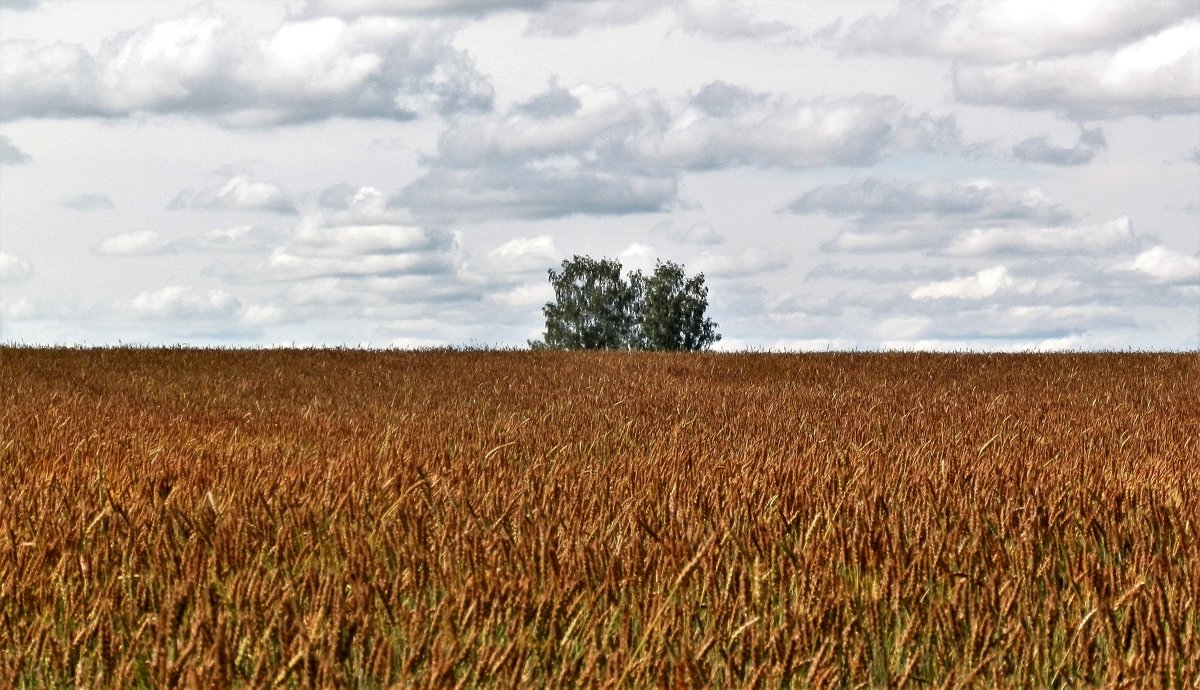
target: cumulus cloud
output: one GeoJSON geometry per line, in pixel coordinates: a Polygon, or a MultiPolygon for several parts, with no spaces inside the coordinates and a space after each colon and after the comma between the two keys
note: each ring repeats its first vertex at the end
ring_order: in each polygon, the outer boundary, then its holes
{"type": "Polygon", "coordinates": [[[610,158],[624,153],[643,131],[649,130],[664,116],[656,99],[650,94],[630,95],[617,87],[582,85],[569,89],[552,83],[547,91],[513,107],[508,112],[461,120],[440,135],[435,163],[439,166],[470,168],[480,164],[545,159],[566,156],[596,156],[603,150],[610,158]]]}
{"type": "Polygon", "coordinates": [[[845,222],[822,249],[861,252],[851,263],[832,257],[809,273],[807,279],[833,281],[839,294],[828,304],[793,297],[761,307],[780,328],[801,328],[818,335],[834,335],[872,320],[880,325],[873,335],[886,344],[928,347],[973,344],[981,349],[1001,349],[1013,343],[1073,342],[1108,347],[1130,340],[1120,332],[1143,333],[1195,290],[1200,294],[1200,257],[1174,252],[1135,232],[1129,217],[1122,216],[1102,222],[1083,222],[1038,190],[998,181],[913,183],[877,178],[815,188],[796,201],[796,212],[824,212],[845,222]],[[1103,343],[1092,334],[1106,334],[1103,343]]]}
{"type": "Polygon", "coordinates": [[[1187,255],[1163,246],[1155,246],[1140,253],[1132,259],[1116,266],[1117,271],[1133,273],[1157,283],[1186,285],[1200,283],[1200,257],[1187,255]]]}
{"type": "MultiPolygon", "coordinates": [[[[959,146],[959,131],[952,117],[938,117],[923,113],[911,113],[896,97],[861,95],[837,99],[800,100],[756,97],[748,92],[739,96],[726,92],[723,112],[714,110],[714,97],[678,114],[666,128],[639,143],[639,153],[646,159],[693,170],[704,170],[739,166],[801,168],[824,165],[869,166],[896,152],[953,151],[959,146]]],[[[708,96],[703,89],[696,97],[708,96]]]]}
{"type": "Polygon", "coordinates": [[[1056,111],[1074,119],[1114,118],[1134,115],[1159,116],[1200,112],[1200,17],[1179,24],[1116,50],[996,65],[956,64],[953,74],[954,91],[960,100],[971,103],[1056,111]]]}
{"type": "Polygon", "coordinates": [[[892,15],[860,17],[835,42],[848,52],[941,57],[954,60],[953,81],[955,95],[963,102],[1054,111],[1077,120],[1143,115],[1156,116],[1200,111],[1200,19],[1191,0],[1168,0],[1135,4],[1122,0],[1046,3],[1023,0],[972,0],[950,4],[929,0],[905,0],[892,15]]]}
{"type": "Polygon", "coordinates": [[[75,210],[82,211],[109,210],[114,208],[114,204],[111,198],[106,195],[98,193],[85,193],[66,198],[63,202],[63,206],[75,210]]]}
{"type": "Polygon", "coordinates": [[[276,231],[259,226],[242,225],[226,228],[219,228],[202,232],[192,236],[169,240],[158,231],[144,230],[119,233],[102,238],[92,249],[94,254],[105,256],[156,255],[172,253],[195,252],[243,253],[264,251],[275,245],[280,238],[276,231]]]}
{"type": "Polygon", "coordinates": [[[1059,227],[1004,227],[974,228],[958,234],[946,249],[947,254],[957,256],[1015,255],[1110,255],[1122,252],[1135,251],[1142,246],[1142,240],[1134,232],[1128,216],[1123,216],[1100,224],[1059,227]]]}
{"type": "Polygon", "coordinates": [[[804,100],[776,94],[760,93],[717,81],[683,99],[668,102],[649,92],[630,94],[617,87],[587,84],[565,87],[553,81],[545,91],[500,113],[458,119],[440,136],[436,155],[425,160],[432,170],[389,200],[391,208],[410,208],[417,216],[441,221],[492,217],[549,218],[577,214],[594,215],[657,212],[675,204],[680,172],[742,167],[794,169],[826,165],[866,166],[900,152],[958,150],[960,137],[954,119],[910,111],[895,97],[862,95],[841,99],[804,100]]]}
{"type": "Polygon", "coordinates": [[[693,0],[695,1],[675,4],[672,8],[679,24],[685,31],[718,40],[732,40],[775,41],[791,43],[800,43],[807,39],[796,26],[777,20],[759,20],[744,6],[722,0],[693,0]]]}
{"type": "Polygon", "coordinates": [[[235,315],[241,303],[229,292],[219,288],[207,289],[186,285],[173,285],[152,291],[144,291],[120,305],[140,316],[167,319],[220,318],[235,315]]]}
{"type": "Polygon", "coordinates": [[[31,263],[14,255],[4,252],[0,252],[0,284],[7,284],[11,285],[23,282],[33,274],[33,267],[31,263]]]}
{"type": "Polygon", "coordinates": [[[348,208],[353,204],[355,197],[359,194],[360,188],[345,183],[341,183],[322,190],[318,197],[317,201],[319,206],[326,209],[340,210],[344,210],[348,208]]]}
{"type": "Polygon", "coordinates": [[[99,255],[108,255],[112,256],[125,255],[141,255],[162,253],[168,249],[169,245],[162,238],[158,232],[151,230],[143,230],[117,234],[103,238],[93,248],[93,252],[99,255]]]}
{"type": "Polygon", "coordinates": [[[394,223],[401,224],[413,224],[413,215],[403,208],[392,208],[388,206],[386,197],[376,188],[368,186],[358,187],[343,183],[323,189],[317,198],[318,205],[327,211],[324,219],[330,224],[394,223]]]}
{"type": "Polygon", "coordinates": [[[428,112],[450,113],[491,108],[492,87],[475,69],[467,55],[451,46],[452,33],[443,27],[378,16],[349,21],[333,17],[289,21],[266,36],[247,36],[222,15],[209,10],[196,10],[182,18],[160,21],[117,36],[94,53],[72,44],[38,45],[26,40],[0,43],[0,64],[5,65],[5,78],[0,81],[0,121],[29,117],[125,117],[139,113],[178,113],[211,117],[228,126],[262,126],[342,117],[408,120],[428,112]]]}
{"type": "Polygon", "coordinates": [[[287,321],[288,315],[284,308],[275,304],[249,304],[242,306],[238,314],[238,322],[245,326],[256,327],[275,325],[287,321]]]}
{"type": "Polygon", "coordinates": [[[31,157],[12,142],[11,138],[6,135],[0,135],[0,165],[17,165],[29,163],[31,161],[31,157]]]}
{"type": "Polygon", "coordinates": [[[689,267],[708,276],[727,278],[747,277],[786,269],[790,264],[790,259],[787,254],[776,250],[767,250],[762,248],[752,247],[736,253],[720,253],[704,251],[692,262],[689,267]]]}
{"type": "MultiPolygon", "coordinates": [[[[205,271],[208,275],[246,286],[248,291],[269,291],[268,299],[225,306],[220,318],[247,328],[264,328],[284,323],[363,318],[376,325],[376,335],[396,329],[404,333],[416,328],[413,320],[434,319],[421,327],[446,327],[458,323],[490,322],[512,310],[525,310],[530,300],[542,295],[529,276],[553,264],[559,253],[549,236],[518,238],[476,255],[463,249],[458,232],[395,221],[396,212],[379,206],[382,197],[375,188],[334,185],[313,198],[321,211],[305,214],[288,233],[279,233],[256,226],[226,227],[168,243],[164,251],[207,250],[223,252],[247,251],[258,255],[249,260],[221,260],[205,271]]],[[[143,313],[159,302],[197,302],[195,291],[185,293],[189,301],[171,291],[163,294],[149,293],[139,301],[143,313]]],[[[192,316],[197,319],[218,317],[192,316]]]]}
{"type": "Polygon", "coordinates": [[[28,297],[22,297],[10,300],[4,299],[0,299],[0,316],[9,319],[24,319],[37,315],[38,309],[28,297]]]}
{"type": "Polygon", "coordinates": [[[502,273],[527,273],[535,271],[543,271],[555,265],[562,257],[552,237],[547,235],[532,237],[519,237],[504,243],[491,250],[487,255],[487,263],[494,271],[502,273]]]}
{"type": "Polygon", "coordinates": [[[424,276],[445,274],[455,271],[460,260],[457,235],[449,231],[398,225],[327,225],[319,215],[305,218],[296,228],[286,244],[276,247],[264,261],[256,266],[251,274],[273,280],[305,280],[317,278],[351,278],[371,276],[424,276]]]}
{"type": "Polygon", "coordinates": [[[262,211],[284,214],[296,214],[297,209],[294,203],[280,186],[274,183],[254,181],[245,175],[235,175],[220,185],[195,191],[191,190],[181,191],[167,207],[174,210],[189,208],[211,210],[262,211]]]}
{"type": "Polygon", "coordinates": [[[640,271],[647,272],[652,271],[660,257],[655,247],[641,242],[634,242],[627,246],[623,251],[618,254],[617,258],[627,271],[640,271]]]}
{"type": "Polygon", "coordinates": [[[954,278],[949,280],[930,283],[917,288],[909,295],[914,299],[943,299],[947,298],[968,299],[982,299],[996,294],[999,290],[1013,286],[1015,282],[1004,265],[999,265],[981,270],[973,275],[954,278]]]}
{"type": "Polygon", "coordinates": [[[806,100],[759,92],[717,81],[702,88],[685,102],[665,103],[651,93],[629,94],[616,87],[583,84],[568,89],[553,83],[548,91],[506,113],[460,121],[441,136],[436,162],[442,166],[469,167],[487,161],[567,158],[582,166],[588,163],[702,170],[743,166],[766,168],[803,168],[822,165],[866,166],[876,163],[886,155],[899,152],[957,150],[960,135],[953,118],[912,112],[893,96],[860,95],[838,99],[806,100]]]}
{"type": "Polygon", "coordinates": [[[410,184],[388,201],[393,208],[407,208],[419,216],[440,221],[468,221],[501,218],[541,219],[581,215],[618,215],[665,211],[677,201],[678,183],[674,178],[641,176],[589,171],[579,172],[521,166],[503,166],[495,165],[469,170],[434,170],[410,184]]]}
{"type": "Polygon", "coordinates": [[[551,0],[489,0],[485,2],[478,0],[406,0],[400,3],[393,0],[309,0],[304,9],[305,16],[331,16],[354,17],[366,15],[387,15],[410,16],[433,15],[458,15],[479,16],[500,12],[516,10],[537,10],[545,7],[551,0]]]}
{"type": "Polygon", "coordinates": [[[715,40],[750,40],[762,42],[799,43],[808,38],[799,28],[783,21],[758,19],[746,7],[718,0],[693,0],[686,2],[630,2],[626,0],[588,0],[583,2],[567,1],[539,3],[530,2],[519,8],[530,12],[527,30],[530,34],[562,37],[575,35],[590,29],[623,26],[662,15],[669,17],[673,27],[688,33],[715,40]]]}
{"type": "Polygon", "coordinates": [[[1084,340],[1091,332],[1136,328],[1138,324],[1126,311],[1116,306],[1099,304],[1007,304],[997,296],[979,299],[927,299],[910,301],[911,313],[905,317],[897,317],[897,321],[908,319],[914,326],[906,332],[877,333],[887,339],[887,347],[906,341],[919,341],[923,343],[943,343],[933,349],[954,349],[951,344],[958,343],[959,350],[969,342],[976,349],[1007,350],[1030,349],[1034,344],[1075,343],[1074,347],[1081,347],[1084,340]]]}
{"type": "Polygon", "coordinates": [[[1081,128],[1079,139],[1074,146],[1065,147],[1052,144],[1047,136],[1027,138],[1013,147],[1013,154],[1016,159],[1027,162],[1061,166],[1076,166],[1089,164],[1098,152],[1107,149],[1107,143],[1102,129],[1098,128],[1081,128]]]}
{"type": "Polygon", "coordinates": [[[842,48],[853,52],[952,58],[980,62],[1002,62],[1038,59],[1119,47],[1165,29],[1195,14],[1195,5],[1189,0],[1158,0],[1154,2],[1132,3],[1121,0],[1092,0],[1088,2],[1040,2],[1028,0],[968,0],[956,3],[946,3],[939,0],[902,0],[894,13],[884,16],[869,14],[853,22],[839,39],[842,48]]]}
{"type": "Polygon", "coordinates": [[[545,303],[554,299],[553,289],[546,281],[530,284],[521,284],[511,288],[498,290],[491,295],[491,300],[505,308],[513,309],[528,310],[534,313],[545,303]]]}
{"type": "Polygon", "coordinates": [[[252,329],[284,323],[290,319],[286,308],[276,304],[245,303],[226,290],[218,288],[203,288],[190,285],[171,285],[155,290],[143,291],[132,298],[118,301],[116,305],[118,310],[142,319],[220,323],[223,331],[231,327],[240,326],[252,329]]]}
{"type": "Polygon", "coordinates": [[[268,228],[252,225],[241,225],[233,227],[219,228],[205,231],[192,238],[181,240],[173,246],[209,251],[219,251],[248,252],[266,249],[279,239],[277,232],[268,228]]]}
{"type": "Polygon", "coordinates": [[[856,219],[859,225],[878,227],[881,223],[920,220],[922,225],[960,226],[998,221],[1021,221],[1060,226],[1074,217],[1066,208],[1052,201],[1040,189],[1003,185],[987,179],[952,183],[936,182],[916,183],[900,179],[871,177],[840,184],[824,185],[809,190],[786,207],[788,211],[799,214],[820,212],[835,217],[848,217],[856,219]]]}

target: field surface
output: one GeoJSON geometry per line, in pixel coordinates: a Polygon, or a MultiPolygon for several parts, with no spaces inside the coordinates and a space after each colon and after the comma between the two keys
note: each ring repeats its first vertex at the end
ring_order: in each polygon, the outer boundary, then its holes
{"type": "Polygon", "coordinates": [[[839,354],[834,355],[154,350],[0,349],[0,685],[7,687],[1157,687],[1200,686],[1200,359],[1190,354],[995,355],[839,354]]]}

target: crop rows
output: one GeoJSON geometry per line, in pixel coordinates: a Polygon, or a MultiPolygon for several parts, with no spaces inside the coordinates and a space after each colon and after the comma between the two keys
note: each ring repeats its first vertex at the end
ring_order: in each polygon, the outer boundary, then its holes
{"type": "Polygon", "coordinates": [[[718,354],[131,349],[72,350],[0,348],[0,686],[39,687],[1198,687],[1200,679],[1200,362],[1196,355],[718,354]]]}

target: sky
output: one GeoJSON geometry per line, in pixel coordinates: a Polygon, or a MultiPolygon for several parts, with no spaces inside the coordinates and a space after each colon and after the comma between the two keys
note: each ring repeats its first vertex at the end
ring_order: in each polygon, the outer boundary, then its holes
{"type": "Polygon", "coordinates": [[[0,343],[51,345],[179,344],[229,346],[521,346],[542,334],[548,270],[574,254],[619,258],[627,268],[647,270],[667,259],[704,274],[725,350],[1195,350],[1200,347],[1200,6],[1193,0],[928,0],[765,2],[558,0],[363,0],[221,1],[0,0],[0,343]]]}

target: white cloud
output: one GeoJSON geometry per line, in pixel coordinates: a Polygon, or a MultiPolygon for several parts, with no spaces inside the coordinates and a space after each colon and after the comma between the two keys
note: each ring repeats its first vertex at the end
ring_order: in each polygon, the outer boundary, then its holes
{"type": "Polygon", "coordinates": [[[1132,115],[1156,116],[1200,111],[1200,19],[1192,0],[1163,0],[1131,3],[1124,0],[1094,0],[1087,2],[1042,2],[1038,0],[970,0],[948,4],[935,0],[904,0],[893,14],[886,16],[869,15],[856,20],[839,39],[841,48],[853,52],[945,57],[954,60],[953,81],[955,94],[963,102],[1055,111],[1076,119],[1114,118],[1132,115]]]}
{"type": "Polygon", "coordinates": [[[829,165],[867,166],[895,153],[958,150],[959,134],[953,119],[912,112],[894,97],[861,95],[840,99],[809,101],[748,90],[719,82],[710,84],[688,98],[666,103],[654,93],[629,94],[617,87],[583,84],[568,88],[552,81],[546,91],[501,113],[459,118],[439,139],[437,155],[426,161],[433,169],[389,200],[391,208],[408,208],[420,219],[463,221],[490,217],[531,218],[658,212],[674,206],[681,172],[741,167],[802,168],[829,165]]]}
{"type": "Polygon", "coordinates": [[[639,242],[634,242],[627,246],[617,257],[626,271],[635,271],[640,270],[644,272],[652,271],[660,257],[655,247],[639,242]]]}
{"type": "Polygon", "coordinates": [[[441,136],[436,164],[447,167],[467,167],[501,161],[530,161],[565,156],[576,158],[580,166],[664,166],[664,171],[703,170],[743,166],[766,168],[802,168],[823,165],[871,166],[890,153],[924,151],[953,151],[959,148],[959,133],[953,118],[911,112],[897,97],[858,95],[844,98],[805,100],[750,90],[716,81],[699,90],[689,101],[668,103],[649,93],[631,95],[616,87],[584,84],[567,89],[553,82],[547,91],[505,113],[462,120],[441,136]]]}
{"type": "Polygon", "coordinates": [[[1200,112],[1200,21],[1198,17],[1114,51],[1104,51],[1039,60],[998,65],[957,64],[954,71],[954,90],[959,99],[970,103],[1052,110],[1077,119],[1112,118],[1138,115],[1157,116],[1200,112]]]}
{"type": "Polygon", "coordinates": [[[820,248],[826,252],[871,253],[888,252],[935,248],[943,243],[938,234],[911,229],[895,229],[884,232],[879,229],[865,231],[841,230],[833,237],[820,243],[820,248]]]}
{"type": "Polygon", "coordinates": [[[1141,252],[1131,260],[1117,265],[1116,270],[1138,274],[1158,283],[1181,284],[1194,284],[1200,282],[1200,257],[1187,255],[1163,246],[1156,246],[1141,252]]]}
{"type": "Polygon", "coordinates": [[[490,108],[492,87],[474,68],[469,58],[451,45],[452,33],[443,27],[383,17],[365,18],[349,22],[330,17],[288,21],[272,33],[257,37],[243,33],[223,15],[202,8],[180,18],[161,21],[116,36],[95,53],[71,44],[38,45],[28,41],[5,41],[0,47],[4,76],[0,83],[0,121],[31,117],[126,117],[139,113],[182,113],[212,117],[226,125],[256,127],[337,117],[411,119],[427,112],[447,113],[490,108]]]}
{"type": "Polygon", "coordinates": [[[505,114],[495,114],[462,120],[443,133],[439,140],[437,163],[444,166],[465,167],[484,162],[508,160],[532,160],[562,155],[569,155],[609,148],[624,148],[643,131],[655,126],[655,120],[662,117],[658,103],[652,94],[629,95],[617,87],[582,84],[569,89],[552,82],[546,91],[525,102],[516,105],[505,114]]]}
{"type": "Polygon", "coordinates": [[[958,234],[946,250],[947,255],[962,256],[992,256],[1002,254],[1025,255],[1110,255],[1121,252],[1135,251],[1143,244],[1134,232],[1127,215],[1097,225],[1058,227],[1003,227],[975,228],[958,234]]]}
{"type": "Polygon", "coordinates": [[[707,276],[727,278],[753,276],[785,269],[790,265],[790,259],[785,252],[752,247],[737,253],[715,252],[704,251],[696,259],[691,262],[688,268],[703,273],[707,276]]]}
{"type": "Polygon", "coordinates": [[[386,225],[328,226],[311,217],[298,225],[293,237],[292,246],[299,251],[309,255],[333,258],[353,258],[370,254],[387,255],[442,249],[455,243],[453,234],[446,231],[435,231],[413,226],[386,225]]]}
{"type": "Polygon", "coordinates": [[[868,15],[857,20],[849,26],[841,40],[843,48],[857,52],[944,57],[983,62],[1004,62],[1046,58],[1073,53],[1082,53],[1122,46],[1150,34],[1159,32],[1195,13],[1195,4],[1189,0],[1155,0],[1151,2],[1128,2],[1124,0],[1089,0],[1085,2],[1044,2],[1040,0],[964,0],[950,4],[939,0],[901,0],[896,11],[888,16],[868,15]]]}
{"type": "Polygon", "coordinates": [[[919,338],[925,334],[933,324],[933,320],[929,317],[923,316],[898,316],[885,319],[873,330],[876,335],[887,340],[909,340],[919,338]]]}
{"type": "Polygon", "coordinates": [[[234,315],[240,306],[239,301],[230,293],[222,289],[205,289],[187,285],[173,285],[154,291],[144,291],[121,305],[136,314],[149,317],[171,319],[220,318],[234,315]]]}
{"type": "Polygon", "coordinates": [[[373,276],[437,276],[455,272],[461,260],[458,237],[454,232],[411,226],[383,224],[371,225],[326,225],[322,216],[308,216],[299,223],[287,243],[272,250],[268,257],[249,272],[249,276],[260,276],[269,280],[310,280],[316,278],[359,278],[373,276]]]}
{"type": "Polygon", "coordinates": [[[175,247],[212,251],[234,251],[247,252],[268,249],[278,238],[278,233],[270,229],[252,225],[242,225],[226,228],[219,228],[203,232],[194,238],[182,240],[175,247]]]}
{"type": "Polygon", "coordinates": [[[214,210],[266,211],[283,214],[293,214],[297,212],[295,204],[280,186],[271,182],[260,182],[251,180],[245,175],[235,175],[216,187],[206,188],[199,191],[185,190],[179,193],[169,206],[172,210],[186,208],[214,210]]]}
{"type": "Polygon", "coordinates": [[[528,3],[522,9],[530,10],[528,32],[535,35],[564,37],[576,35],[591,29],[621,27],[665,15],[675,27],[688,33],[714,40],[742,40],[797,44],[808,38],[797,27],[780,20],[758,19],[750,7],[718,0],[683,0],[674,2],[613,0],[568,1],[528,3]]]}
{"type": "Polygon", "coordinates": [[[31,263],[14,255],[4,252],[0,252],[0,284],[15,284],[23,282],[33,274],[33,267],[31,263]]]}
{"type": "Polygon", "coordinates": [[[93,253],[108,256],[135,255],[149,255],[193,251],[216,252],[256,252],[268,249],[280,239],[279,234],[273,230],[253,225],[244,225],[227,228],[221,228],[205,231],[197,235],[173,240],[166,240],[160,232],[151,230],[134,231],[112,235],[102,238],[93,248],[93,253]]]}
{"type": "Polygon", "coordinates": [[[24,319],[29,318],[37,314],[37,309],[31,300],[26,297],[23,297],[12,300],[0,300],[0,316],[10,319],[24,319]]]}
{"type": "Polygon", "coordinates": [[[1085,165],[1091,162],[1098,152],[1107,148],[1106,137],[1099,127],[1091,129],[1081,127],[1079,139],[1075,145],[1069,147],[1054,145],[1046,136],[1032,137],[1024,140],[1013,146],[1013,155],[1019,161],[1061,166],[1074,166],[1085,165]]]}
{"type": "Polygon", "coordinates": [[[493,249],[487,254],[488,264],[496,270],[503,273],[518,273],[534,271],[543,271],[555,265],[561,258],[560,253],[552,237],[547,234],[531,238],[521,237],[508,241],[493,249]]]}
{"type": "Polygon", "coordinates": [[[807,39],[798,28],[784,21],[757,19],[747,6],[722,0],[692,0],[675,4],[672,8],[681,27],[686,31],[713,39],[724,40],[776,41],[797,44],[807,39]]]}
{"type": "MultiPolygon", "coordinates": [[[[4,170],[1,246],[37,263],[35,276],[16,288],[0,287],[6,312],[38,315],[5,322],[5,336],[30,342],[128,338],[240,343],[523,342],[540,330],[539,306],[551,296],[544,269],[575,252],[614,256],[649,271],[659,257],[707,274],[724,347],[876,348],[880,342],[965,343],[988,349],[1047,342],[1139,347],[1183,343],[1200,291],[1193,238],[1194,115],[1055,124],[1055,112],[1077,117],[1141,110],[1138,88],[1155,101],[1144,112],[1171,115],[1170,94],[1190,99],[1195,87],[1165,88],[1191,52],[1173,39],[1195,22],[1195,1],[1049,3],[985,0],[793,4],[761,1],[574,2],[554,0],[340,0],[200,4],[185,14],[139,12],[134,1],[44,4],[32,14],[5,13],[0,94],[0,161],[35,163],[4,170]],[[1017,73],[1028,83],[995,88],[997,107],[953,107],[952,62],[966,76],[1017,73]],[[107,207],[79,192],[111,194],[120,212],[72,216],[63,206],[107,207]],[[174,205],[231,212],[161,214],[172,194],[190,185],[174,205]],[[171,254],[153,261],[106,258],[123,254],[171,254]],[[105,258],[59,261],[89,249],[105,258]]],[[[34,267],[6,258],[7,283],[28,278],[34,267]]]]}
{"type": "Polygon", "coordinates": [[[678,183],[674,178],[631,175],[603,172],[567,172],[545,168],[539,169],[521,166],[490,165],[470,170],[434,170],[403,189],[389,200],[389,206],[398,209],[408,209],[419,217],[442,222],[466,222],[505,218],[537,219],[558,218],[575,215],[617,215],[665,211],[677,201],[678,183]]]}
{"type": "Polygon", "coordinates": [[[0,165],[19,165],[28,163],[32,160],[29,155],[14,144],[10,137],[6,135],[0,135],[0,165]]]}
{"type": "Polygon", "coordinates": [[[488,0],[484,2],[477,0],[406,0],[399,2],[392,0],[308,0],[303,11],[306,16],[333,16],[354,17],[368,15],[396,15],[400,16],[449,15],[479,16],[499,12],[517,10],[536,10],[545,7],[551,0],[488,0]]]}
{"type": "Polygon", "coordinates": [[[407,209],[389,207],[385,196],[375,188],[370,186],[356,187],[343,183],[324,189],[319,196],[318,204],[329,211],[324,218],[327,225],[348,225],[369,223],[413,224],[414,218],[407,209]]]}
{"type": "Polygon", "coordinates": [[[933,181],[920,184],[893,178],[866,178],[846,183],[820,186],[807,192],[786,208],[795,213],[821,212],[834,216],[868,219],[873,223],[882,219],[908,219],[931,215],[958,223],[994,219],[1025,220],[1046,223],[1060,223],[1072,218],[1069,211],[1051,200],[1038,188],[1008,185],[985,179],[949,183],[933,181]]]}
{"type": "Polygon", "coordinates": [[[256,327],[276,325],[286,321],[286,314],[283,308],[277,305],[265,304],[249,304],[241,307],[237,317],[239,323],[248,326],[256,327]]]}
{"type": "Polygon", "coordinates": [[[700,170],[741,166],[799,168],[823,165],[865,166],[874,164],[891,153],[925,151],[953,151],[959,147],[959,132],[953,118],[910,113],[900,100],[891,96],[860,95],[832,100],[797,100],[774,97],[754,98],[748,93],[742,106],[720,115],[695,105],[678,113],[665,129],[640,142],[637,151],[642,158],[684,168],[700,170]]]}
{"type": "Polygon", "coordinates": [[[101,255],[138,255],[162,253],[168,249],[168,243],[162,239],[158,232],[151,230],[143,230],[118,234],[106,237],[96,244],[93,249],[94,253],[101,255]]]}
{"type": "Polygon", "coordinates": [[[519,285],[510,289],[495,294],[493,300],[505,308],[514,309],[531,309],[536,313],[544,303],[555,300],[552,287],[547,282],[538,282],[540,283],[519,285]]]}
{"type": "Polygon", "coordinates": [[[973,275],[930,283],[913,290],[910,295],[912,299],[967,299],[976,300],[993,296],[999,291],[1013,286],[1015,282],[1003,265],[981,270],[973,275]]]}

